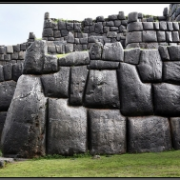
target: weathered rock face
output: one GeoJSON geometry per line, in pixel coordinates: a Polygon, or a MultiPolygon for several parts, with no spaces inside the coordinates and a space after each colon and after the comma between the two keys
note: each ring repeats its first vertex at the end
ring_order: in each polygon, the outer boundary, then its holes
{"type": "MultiPolygon", "coordinates": [[[[1,136],[3,129],[4,125],[7,113],[6,111],[2,111],[1,113],[0,111],[0,138],[1,140],[1,136]]],[[[0,146],[1,148],[1,144],[0,146]]]]}
{"type": "Polygon", "coordinates": [[[119,108],[120,105],[119,98],[118,86],[117,79],[116,71],[114,70],[104,70],[100,71],[96,70],[90,70],[89,73],[89,75],[87,83],[87,90],[86,88],[84,103],[86,107],[90,107],[95,108],[93,107],[102,108],[119,108]]]}
{"type": "Polygon", "coordinates": [[[169,123],[167,118],[155,116],[150,116],[148,117],[136,117],[128,118],[128,135],[129,139],[128,144],[128,148],[129,152],[137,153],[138,152],[158,152],[172,149],[171,144],[171,139],[169,123]]]}
{"type": "Polygon", "coordinates": [[[119,110],[102,110],[98,109],[100,110],[89,110],[89,119],[90,123],[89,127],[90,131],[90,153],[93,154],[118,154],[125,153],[126,151],[126,122],[125,118],[121,115],[119,110]]]}
{"type": "Polygon", "coordinates": [[[1,138],[2,147],[2,151],[4,156],[10,156],[30,158],[41,155],[45,155],[45,149],[46,117],[46,99],[43,94],[40,78],[38,76],[28,75],[23,75],[19,78],[15,92],[8,111],[7,116],[2,134],[2,140],[1,138]]]}
{"type": "Polygon", "coordinates": [[[67,99],[53,99],[49,98],[48,108],[49,112],[48,118],[47,151],[48,154],[72,155],[76,153],[85,153],[87,149],[87,116],[86,109],[82,107],[69,107],[67,103],[67,99]]]}
{"type": "Polygon", "coordinates": [[[137,70],[136,70],[135,66],[123,63],[120,64],[119,76],[118,74],[119,80],[120,97],[121,103],[121,113],[126,116],[136,116],[149,115],[153,114],[152,96],[151,91],[151,85],[149,84],[143,84],[140,80],[138,76],[137,70]]]}

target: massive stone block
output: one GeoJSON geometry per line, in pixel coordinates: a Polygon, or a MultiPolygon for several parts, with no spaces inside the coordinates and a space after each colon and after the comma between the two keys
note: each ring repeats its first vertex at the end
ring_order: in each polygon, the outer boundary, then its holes
{"type": "Polygon", "coordinates": [[[7,65],[6,63],[3,67],[4,75],[4,80],[9,81],[7,80],[12,80],[12,64],[8,63],[7,65]]]}
{"type": "Polygon", "coordinates": [[[69,97],[69,81],[70,71],[70,67],[60,67],[60,69],[57,73],[49,74],[42,75],[41,78],[43,86],[45,96],[50,97],[65,98],[69,97]]]}
{"type": "Polygon", "coordinates": [[[153,114],[152,96],[151,91],[151,85],[149,84],[143,84],[140,80],[135,66],[129,64],[121,63],[120,62],[119,79],[120,98],[121,102],[121,113],[125,116],[136,116],[149,115],[153,114]]]}
{"type": "Polygon", "coordinates": [[[89,113],[89,121],[90,141],[90,153],[93,154],[121,154],[126,152],[126,119],[120,114],[119,110],[94,110],[90,109],[88,115],[89,113]]]}
{"type": "Polygon", "coordinates": [[[102,58],[103,60],[116,61],[123,61],[124,57],[124,50],[121,44],[122,43],[116,42],[114,43],[106,43],[103,48],[102,58]]]}
{"type": "Polygon", "coordinates": [[[157,38],[158,42],[165,42],[166,40],[166,36],[165,31],[157,31],[157,38]]]}
{"type": "Polygon", "coordinates": [[[114,70],[104,70],[100,71],[96,70],[90,70],[86,89],[84,102],[85,106],[95,108],[95,107],[100,108],[119,108],[120,104],[119,100],[119,96],[117,80],[116,71],[114,70]]]}
{"type": "Polygon", "coordinates": [[[73,52],[64,57],[59,59],[59,65],[62,66],[71,66],[86,65],[90,63],[90,61],[89,52],[85,51],[81,51],[83,52],[73,52]]]}
{"type": "Polygon", "coordinates": [[[45,54],[47,53],[47,49],[45,41],[35,41],[32,45],[28,47],[26,51],[24,65],[23,74],[41,74],[43,70],[44,58],[45,54]]]}
{"type": "Polygon", "coordinates": [[[44,60],[43,72],[44,74],[49,73],[57,72],[58,70],[58,60],[56,56],[49,55],[45,55],[44,60]]]}
{"type": "Polygon", "coordinates": [[[11,80],[12,81],[5,81],[0,83],[0,110],[3,111],[7,111],[11,102],[11,100],[13,97],[14,91],[16,87],[16,82],[15,82],[11,80]]]}
{"type": "Polygon", "coordinates": [[[172,130],[172,144],[174,149],[179,150],[180,148],[180,118],[178,117],[173,117],[175,118],[170,118],[170,122],[172,130]]]}
{"type": "Polygon", "coordinates": [[[180,59],[180,45],[176,46],[170,46],[168,47],[168,51],[170,56],[170,60],[173,61],[179,61],[180,59]]]}
{"type": "Polygon", "coordinates": [[[163,80],[167,82],[173,82],[180,83],[180,62],[164,62],[163,65],[163,73],[164,71],[163,76],[163,80]]]}
{"type": "Polygon", "coordinates": [[[48,116],[47,147],[47,154],[56,154],[67,155],[71,155],[79,153],[85,153],[87,149],[87,116],[86,109],[83,107],[69,107],[67,104],[67,99],[53,99],[49,98],[48,113],[49,111],[48,116]]]}
{"type": "Polygon", "coordinates": [[[8,111],[2,135],[1,144],[2,142],[2,151],[4,156],[27,158],[32,158],[38,156],[45,155],[45,149],[46,117],[46,99],[42,91],[41,82],[39,76],[27,75],[23,75],[19,78],[15,92],[8,111]]]}
{"type": "Polygon", "coordinates": [[[93,44],[90,49],[89,54],[91,60],[97,59],[101,59],[102,54],[103,44],[99,42],[97,42],[93,44]]]}
{"type": "Polygon", "coordinates": [[[132,43],[138,43],[142,42],[142,32],[140,31],[134,31],[132,32],[128,32],[126,38],[126,45],[132,43]]]}
{"type": "Polygon", "coordinates": [[[23,66],[22,68],[22,63],[16,63],[12,65],[12,79],[15,81],[19,80],[18,79],[22,74],[22,70],[23,66]]]}
{"type": "MultiPolygon", "coordinates": [[[[1,135],[2,135],[3,127],[4,127],[5,121],[6,119],[7,112],[6,111],[2,111],[0,112],[0,140],[1,140],[1,135]]],[[[1,148],[1,144],[0,144],[0,148],[1,148]]],[[[1,141],[0,141],[1,142],[1,141]]]]}
{"type": "Polygon", "coordinates": [[[132,153],[147,152],[159,152],[169,150],[171,150],[172,147],[171,142],[170,128],[169,123],[167,118],[155,116],[150,116],[148,117],[136,117],[128,118],[128,151],[132,153]]]}
{"type": "Polygon", "coordinates": [[[163,84],[154,84],[153,86],[154,104],[155,114],[157,115],[173,117],[176,116],[180,116],[180,86],[176,85],[174,85],[166,83],[161,83],[163,84]]]}
{"type": "Polygon", "coordinates": [[[124,60],[127,64],[128,63],[136,65],[139,63],[141,51],[140,48],[135,48],[133,49],[129,49],[124,51],[124,60]]]}
{"type": "Polygon", "coordinates": [[[76,67],[71,67],[71,78],[70,83],[71,81],[70,87],[70,91],[69,104],[72,105],[82,105],[84,91],[87,78],[88,72],[87,67],[85,66],[78,66],[76,67]]]}
{"type": "Polygon", "coordinates": [[[93,62],[92,60],[88,66],[87,65],[88,69],[99,69],[97,70],[104,69],[118,69],[119,65],[119,62],[113,62],[107,61],[97,60],[93,60],[93,62]]]}
{"type": "Polygon", "coordinates": [[[127,25],[127,30],[128,32],[135,31],[139,31],[143,30],[143,26],[141,22],[134,22],[127,25]]]}
{"type": "Polygon", "coordinates": [[[138,66],[137,65],[139,73],[141,78],[143,82],[157,82],[162,80],[162,63],[160,55],[158,50],[142,50],[140,60],[140,62],[138,66]]]}
{"type": "Polygon", "coordinates": [[[143,31],[142,36],[143,36],[142,39],[143,37],[143,42],[157,42],[157,40],[156,31],[143,31]]]}
{"type": "Polygon", "coordinates": [[[161,58],[164,62],[164,60],[167,61],[165,60],[170,60],[169,52],[168,51],[168,47],[164,46],[159,46],[159,48],[158,49],[161,56],[161,58]]]}

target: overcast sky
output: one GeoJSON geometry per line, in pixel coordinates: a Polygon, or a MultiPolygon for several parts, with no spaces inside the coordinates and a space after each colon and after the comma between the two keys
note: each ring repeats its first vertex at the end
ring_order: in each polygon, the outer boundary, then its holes
{"type": "Polygon", "coordinates": [[[169,4],[0,4],[0,45],[13,45],[22,43],[27,41],[29,32],[34,32],[37,38],[42,38],[42,33],[43,27],[44,15],[45,11],[50,13],[50,18],[60,18],[68,20],[78,20],[82,21],[86,18],[91,18],[95,19],[98,16],[104,16],[105,19],[109,15],[116,14],[120,11],[124,11],[125,15],[127,15],[131,12],[140,12],[144,14],[150,14],[158,16],[163,16],[163,10],[165,7],[169,7],[169,4]]]}

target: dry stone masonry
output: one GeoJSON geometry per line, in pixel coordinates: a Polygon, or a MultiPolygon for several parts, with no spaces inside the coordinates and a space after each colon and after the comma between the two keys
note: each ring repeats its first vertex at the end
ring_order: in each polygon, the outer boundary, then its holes
{"type": "Polygon", "coordinates": [[[115,15],[110,15],[107,19],[100,15],[94,20],[87,17],[83,22],[73,21],[66,21],[49,18],[49,13],[45,13],[43,33],[43,40],[36,40],[34,33],[30,32],[28,42],[12,46],[0,46],[0,129],[1,147],[4,157],[23,158],[31,158],[48,154],[72,155],[89,151],[92,155],[103,154],[113,154],[149,152],[159,152],[174,149],[180,150],[180,49],[178,13],[178,4],[171,4],[169,8],[164,9],[163,16],[145,18],[141,13],[133,12],[126,17],[122,11],[115,15]],[[56,54],[63,54],[68,53],[65,57],[57,58],[56,54]]]}

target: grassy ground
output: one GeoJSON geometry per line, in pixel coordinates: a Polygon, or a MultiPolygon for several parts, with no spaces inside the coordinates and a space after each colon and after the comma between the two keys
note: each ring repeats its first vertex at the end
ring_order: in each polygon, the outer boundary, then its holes
{"type": "Polygon", "coordinates": [[[180,151],[167,151],[169,152],[155,153],[127,154],[117,155],[113,155],[109,157],[103,156],[99,159],[94,159],[90,156],[86,157],[73,158],[49,159],[45,159],[31,160],[20,162],[16,162],[12,164],[7,164],[5,168],[0,169],[0,177],[180,177],[180,151]]]}

